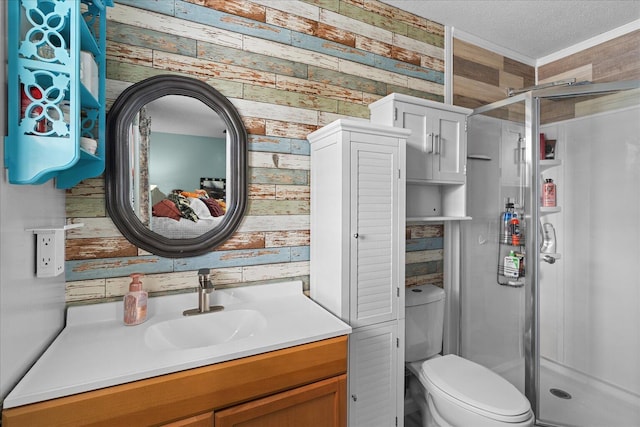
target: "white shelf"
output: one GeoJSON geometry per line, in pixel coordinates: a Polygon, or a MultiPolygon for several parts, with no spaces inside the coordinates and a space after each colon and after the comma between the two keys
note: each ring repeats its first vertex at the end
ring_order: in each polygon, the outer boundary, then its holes
{"type": "Polygon", "coordinates": [[[561,207],[557,206],[555,207],[541,207],[539,208],[540,212],[541,215],[545,215],[550,214],[561,212],[561,207]]]}
{"type": "Polygon", "coordinates": [[[465,216],[461,217],[455,216],[425,216],[423,217],[407,217],[406,220],[407,223],[414,222],[439,222],[450,221],[471,220],[473,217],[465,216]]]}
{"type": "Polygon", "coordinates": [[[548,160],[540,160],[539,164],[540,166],[540,170],[543,171],[552,167],[560,166],[563,162],[559,159],[552,159],[548,160]]]}
{"type": "Polygon", "coordinates": [[[490,156],[481,154],[468,154],[467,157],[467,159],[492,161],[491,160],[493,159],[490,156]]]}

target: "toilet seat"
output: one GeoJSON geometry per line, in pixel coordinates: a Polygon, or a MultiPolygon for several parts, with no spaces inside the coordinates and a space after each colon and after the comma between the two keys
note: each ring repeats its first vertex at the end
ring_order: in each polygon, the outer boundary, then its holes
{"type": "Polygon", "coordinates": [[[513,423],[525,422],[532,417],[529,402],[511,383],[485,367],[470,361],[454,355],[447,355],[422,362],[419,374],[419,379],[428,391],[482,416],[502,422],[513,423]]]}

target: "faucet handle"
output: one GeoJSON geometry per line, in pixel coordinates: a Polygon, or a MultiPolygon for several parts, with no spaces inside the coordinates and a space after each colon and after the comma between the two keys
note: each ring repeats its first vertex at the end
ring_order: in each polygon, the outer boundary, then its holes
{"type": "Polygon", "coordinates": [[[205,269],[200,269],[198,272],[198,277],[200,288],[208,290],[208,292],[212,292],[211,291],[214,287],[210,279],[210,269],[203,268],[205,269]]]}

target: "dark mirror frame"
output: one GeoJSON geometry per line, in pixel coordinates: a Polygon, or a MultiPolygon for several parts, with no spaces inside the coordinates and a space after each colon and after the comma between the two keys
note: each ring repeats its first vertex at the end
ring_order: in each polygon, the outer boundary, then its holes
{"type": "Polygon", "coordinates": [[[247,202],[247,132],[239,114],[231,102],[217,90],[202,81],[193,78],[176,75],[159,75],[138,82],[124,90],[113,104],[107,116],[106,140],[107,142],[105,187],[107,212],[119,230],[132,244],[156,255],[171,258],[178,258],[202,255],[227,240],[237,229],[245,213],[247,202]],[[129,127],[139,110],[150,102],[167,95],[181,95],[198,99],[218,114],[225,123],[230,144],[229,155],[229,172],[230,180],[227,184],[227,191],[231,195],[223,221],[213,229],[195,238],[181,239],[171,239],[150,230],[141,222],[130,205],[130,178],[128,173],[129,157],[129,127]]]}

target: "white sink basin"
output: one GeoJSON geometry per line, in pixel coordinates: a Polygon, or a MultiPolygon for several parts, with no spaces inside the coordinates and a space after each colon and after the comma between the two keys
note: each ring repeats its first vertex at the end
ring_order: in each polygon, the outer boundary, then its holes
{"type": "Polygon", "coordinates": [[[351,328],[304,295],[301,281],[282,282],[229,288],[214,291],[210,296],[210,305],[224,305],[223,311],[186,316],[182,313],[198,306],[197,293],[184,293],[148,298],[147,321],[136,326],[124,326],[123,321],[123,305],[122,301],[69,307],[67,314],[65,328],[3,402],[4,409],[84,392],[273,351],[350,333],[351,328]]]}
{"type": "Polygon", "coordinates": [[[258,311],[249,309],[238,309],[227,311],[214,312],[162,321],[151,326],[146,330],[144,338],[146,345],[153,350],[182,350],[206,347],[243,339],[253,336],[266,328],[267,322],[264,316],[258,311]]]}

